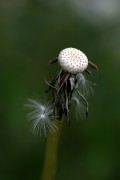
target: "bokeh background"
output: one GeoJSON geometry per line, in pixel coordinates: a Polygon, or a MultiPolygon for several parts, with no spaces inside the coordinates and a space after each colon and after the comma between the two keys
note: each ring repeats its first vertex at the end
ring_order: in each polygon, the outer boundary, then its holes
{"type": "Polygon", "coordinates": [[[65,124],[61,138],[59,149],[58,165],[57,169],[56,180],[74,179],[79,180],[109,180],[120,179],[120,79],[120,0],[50,0],[0,0],[0,180],[39,180],[42,173],[44,159],[44,155],[46,143],[46,138],[42,138],[31,133],[29,127],[26,117],[26,111],[24,104],[27,98],[32,98],[36,97],[39,99],[46,96],[44,92],[46,88],[44,80],[50,80],[60,69],[58,65],[48,66],[48,61],[57,56],[60,51],[67,47],[74,47],[80,49],[88,56],[90,60],[97,64],[99,68],[99,73],[93,73],[93,77],[97,83],[95,90],[95,95],[89,97],[89,119],[80,118],[77,122],[74,113],[71,108],[71,126],[69,127],[65,124]]]}

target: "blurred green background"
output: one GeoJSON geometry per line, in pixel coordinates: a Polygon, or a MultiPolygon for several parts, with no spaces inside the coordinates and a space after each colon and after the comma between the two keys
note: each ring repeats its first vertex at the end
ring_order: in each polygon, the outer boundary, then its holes
{"type": "Polygon", "coordinates": [[[48,61],[57,56],[60,51],[67,47],[74,47],[83,51],[88,57],[92,61],[98,65],[100,72],[93,74],[98,84],[95,88],[95,95],[89,97],[89,116],[88,120],[81,118],[77,122],[74,113],[71,113],[71,128],[67,127],[67,123],[65,124],[62,135],[59,150],[59,154],[56,180],[63,180],[67,179],[72,180],[109,180],[120,179],[120,79],[120,10],[120,0],[50,0],[0,0],[0,96],[0,178],[2,180],[36,180],[40,179],[43,167],[46,138],[41,138],[32,134],[30,131],[26,115],[24,104],[27,98],[36,98],[46,97],[44,92],[46,87],[44,80],[50,80],[60,69],[58,65],[48,66],[48,61]]]}

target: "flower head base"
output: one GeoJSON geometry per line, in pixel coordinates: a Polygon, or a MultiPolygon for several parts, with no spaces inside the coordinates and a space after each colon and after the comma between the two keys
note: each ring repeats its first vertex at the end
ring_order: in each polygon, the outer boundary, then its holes
{"type": "Polygon", "coordinates": [[[87,67],[88,65],[88,60],[85,54],[81,51],[75,48],[67,48],[63,50],[59,53],[58,60],[59,65],[61,66],[63,70],[72,74],[77,74],[84,71],[87,67]]]}
{"type": "Polygon", "coordinates": [[[40,133],[40,135],[44,134],[46,136],[48,132],[54,132],[57,127],[52,120],[53,120],[54,116],[53,118],[53,110],[50,105],[42,104],[42,103],[32,99],[28,99],[27,105],[26,103],[25,106],[27,106],[31,111],[30,113],[29,111],[28,117],[30,121],[32,124],[32,131],[36,133],[40,133]]]}

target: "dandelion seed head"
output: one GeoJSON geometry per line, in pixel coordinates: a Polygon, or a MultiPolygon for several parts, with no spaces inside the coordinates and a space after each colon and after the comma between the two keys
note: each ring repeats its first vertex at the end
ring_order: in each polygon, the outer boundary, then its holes
{"type": "Polygon", "coordinates": [[[53,110],[49,104],[42,103],[38,101],[32,99],[28,99],[27,103],[24,105],[29,108],[30,112],[28,114],[28,118],[30,122],[32,127],[32,131],[35,133],[40,133],[40,135],[44,134],[46,137],[49,132],[54,132],[57,127],[54,122],[53,119],[54,118],[53,115],[53,110]]]}
{"type": "Polygon", "coordinates": [[[64,70],[67,72],[71,73],[72,74],[77,74],[81,72],[85,71],[86,67],[87,69],[88,63],[88,59],[85,54],[81,51],[75,48],[70,47],[70,48],[63,49],[59,54],[58,58],[58,62],[59,64],[62,68],[64,70]]]}

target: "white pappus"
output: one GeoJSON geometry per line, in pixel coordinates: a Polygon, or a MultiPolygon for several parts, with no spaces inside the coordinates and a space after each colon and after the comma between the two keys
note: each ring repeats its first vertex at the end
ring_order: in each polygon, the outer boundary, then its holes
{"type": "Polygon", "coordinates": [[[53,111],[52,107],[48,104],[42,103],[36,100],[32,99],[28,99],[26,104],[24,105],[29,108],[30,112],[28,114],[28,118],[30,122],[32,127],[32,131],[38,134],[39,132],[41,136],[43,133],[46,137],[49,132],[54,132],[57,127],[54,122],[53,119],[54,119],[53,115],[53,111]]]}
{"type": "Polygon", "coordinates": [[[80,74],[77,74],[77,78],[76,89],[77,87],[84,96],[89,96],[87,95],[93,94],[94,96],[94,92],[93,85],[94,87],[95,83],[93,83],[86,79],[85,75],[82,74],[82,73],[78,73],[80,74]]]}
{"type": "Polygon", "coordinates": [[[82,100],[78,97],[77,93],[73,93],[72,100],[73,104],[74,102],[74,108],[73,106],[75,113],[77,121],[80,117],[84,118],[82,117],[86,118],[86,107],[82,100]]]}

